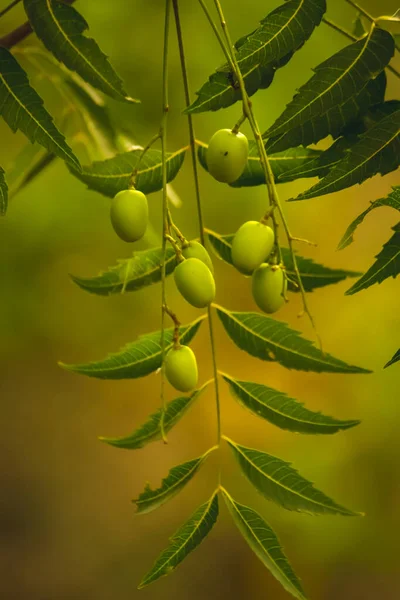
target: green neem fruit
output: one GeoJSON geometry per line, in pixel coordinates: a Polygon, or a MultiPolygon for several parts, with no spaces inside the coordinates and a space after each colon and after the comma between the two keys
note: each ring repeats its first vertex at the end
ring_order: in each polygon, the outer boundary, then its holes
{"type": "Polygon", "coordinates": [[[248,153],[248,142],[247,137],[241,133],[234,134],[230,129],[221,129],[212,136],[209,142],[206,158],[209,173],[218,181],[226,183],[231,183],[237,180],[243,172],[247,163],[248,153]]]}
{"type": "Polygon", "coordinates": [[[272,266],[266,263],[261,265],[258,269],[254,271],[252,278],[252,289],[253,297],[258,307],[267,314],[275,313],[285,302],[284,296],[287,288],[287,280],[283,271],[279,266],[272,266]]]}
{"type": "Polygon", "coordinates": [[[204,246],[200,243],[196,241],[190,241],[188,246],[182,249],[182,254],[186,259],[191,258],[197,258],[203,262],[209,268],[212,273],[214,273],[214,269],[212,261],[210,256],[208,252],[204,246]]]}
{"type": "Polygon", "coordinates": [[[187,392],[191,391],[197,386],[198,378],[198,373],[196,357],[192,350],[187,346],[182,346],[180,345],[169,350],[165,358],[165,375],[170,384],[176,389],[182,392],[187,392]]]}
{"type": "Polygon", "coordinates": [[[112,201],[110,213],[111,222],[115,231],[120,238],[127,242],[134,242],[142,238],[146,230],[148,221],[148,205],[146,196],[138,190],[129,189],[118,192],[112,201]]]}
{"type": "Polygon", "coordinates": [[[179,264],[174,271],[175,282],[179,291],[186,300],[193,306],[199,308],[203,308],[210,304],[215,299],[215,282],[212,274],[209,268],[199,258],[188,258],[179,264]]]}
{"type": "Polygon", "coordinates": [[[232,261],[235,267],[243,274],[250,275],[268,258],[273,248],[275,237],[273,230],[268,226],[262,223],[255,221],[248,221],[239,228],[234,237],[232,244],[232,261]]]}

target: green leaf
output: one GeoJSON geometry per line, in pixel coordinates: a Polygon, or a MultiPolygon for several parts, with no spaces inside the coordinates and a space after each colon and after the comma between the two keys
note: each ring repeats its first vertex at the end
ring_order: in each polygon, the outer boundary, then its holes
{"type": "Polygon", "coordinates": [[[390,361],[383,367],[386,368],[394,364],[399,361],[400,361],[400,348],[394,355],[390,361]]]}
{"type": "MultiPolygon", "coordinates": [[[[71,169],[72,173],[82,181],[87,184],[88,188],[101,193],[109,197],[113,197],[120,191],[128,188],[132,173],[136,167],[142,154],[142,149],[137,149],[119,154],[112,158],[102,161],[97,161],[88,166],[83,167],[81,172],[71,169]]],[[[148,150],[140,162],[136,182],[136,188],[146,194],[152,193],[162,189],[162,163],[161,150],[148,150]]],[[[182,166],[187,148],[185,147],[173,153],[167,153],[167,182],[173,181],[182,166]]]]}
{"type": "Polygon", "coordinates": [[[137,499],[133,500],[137,507],[137,513],[144,514],[152,511],[166,503],[182,490],[181,489],[191,480],[200,468],[209,454],[217,448],[216,445],[201,456],[174,467],[170,470],[167,477],[162,480],[162,484],[160,488],[152,490],[148,483],[144,490],[137,499]]]}
{"type": "Polygon", "coordinates": [[[37,142],[53,153],[60,157],[79,172],[80,168],[80,163],[66,142],[64,137],[56,127],[51,116],[44,107],[42,99],[30,85],[27,75],[10,52],[6,48],[0,47],[0,113],[13,132],[21,130],[32,143],[37,142]]]}
{"type": "MultiPolygon", "coordinates": [[[[283,152],[270,155],[269,159],[275,180],[279,182],[282,178],[286,181],[293,181],[289,174],[295,169],[306,166],[321,156],[323,151],[300,147],[290,149],[283,152]]],[[[230,185],[233,187],[255,186],[265,184],[265,177],[263,169],[261,165],[256,142],[250,139],[249,146],[249,157],[244,171],[240,177],[230,185]]],[[[198,142],[199,146],[198,153],[199,162],[207,172],[208,170],[206,158],[208,145],[198,142]]],[[[320,168],[310,176],[317,176],[321,170],[320,168]]]]}
{"type": "MultiPolygon", "coordinates": [[[[155,371],[161,367],[162,352],[161,343],[161,331],[151,333],[141,336],[135,341],[125,346],[120,352],[109,355],[106,359],[96,362],[75,365],[59,364],[67,370],[92,377],[104,379],[131,379],[145,376],[155,371]]],[[[188,325],[179,328],[180,340],[181,344],[188,344],[193,339],[206,315],[203,315],[188,325]]],[[[165,329],[165,344],[166,352],[172,346],[174,328],[165,329]]]]}
{"type": "MultiPolygon", "coordinates": [[[[310,292],[318,288],[337,283],[349,277],[355,277],[360,275],[360,273],[346,270],[332,269],[316,263],[311,259],[297,256],[297,262],[303,284],[305,291],[310,292]]],[[[217,256],[232,266],[231,246],[234,234],[222,236],[207,229],[207,234],[210,242],[217,256]]],[[[288,248],[281,248],[282,258],[285,265],[287,274],[292,278],[296,280],[296,275],[293,264],[291,252],[288,248]]],[[[289,279],[288,283],[289,289],[294,292],[300,291],[289,279]]]]}
{"type": "MultiPolygon", "coordinates": [[[[129,259],[120,260],[118,265],[112,267],[107,271],[95,277],[87,278],[83,278],[71,275],[72,280],[81,288],[91,293],[104,296],[139,290],[150,285],[161,281],[161,272],[162,248],[153,248],[147,250],[134,252],[133,257],[129,259]]],[[[167,277],[172,273],[176,265],[176,258],[175,251],[171,248],[167,248],[165,268],[167,277]]]]}
{"type": "MultiPolygon", "coordinates": [[[[130,435],[116,438],[103,437],[99,437],[100,440],[105,442],[112,446],[129,450],[142,448],[147,444],[162,438],[161,429],[161,425],[162,409],[158,409],[155,413],[152,414],[146,422],[130,435]]],[[[167,434],[191,407],[210,382],[208,382],[188,396],[178,397],[167,404],[164,416],[164,432],[167,434]]]]}
{"type": "Polygon", "coordinates": [[[330,134],[335,139],[341,134],[342,130],[352,122],[360,117],[370,106],[383,102],[386,86],[386,75],[384,70],[375,79],[368,81],[358,93],[348,98],[344,103],[335,105],[325,113],[314,117],[300,125],[280,135],[270,138],[266,144],[266,148],[267,152],[272,153],[283,151],[283,150],[301,145],[306,146],[313,143],[316,143],[330,134]]]}
{"type": "Polygon", "coordinates": [[[303,478],[290,464],[278,458],[255,449],[239,445],[225,437],[225,439],[230,447],[243,472],[249,480],[263,496],[288,510],[303,512],[311,514],[337,514],[345,516],[361,516],[360,513],[356,513],[341,506],[315,488],[312,483],[303,478]]]}
{"type": "Polygon", "coordinates": [[[318,183],[291,201],[295,201],[308,199],[339,191],[360,183],[379,173],[384,175],[396,169],[400,163],[400,107],[399,109],[385,117],[361,135],[359,141],[350,147],[342,160],[318,183]]]}
{"type": "Polygon", "coordinates": [[[304,434],[333,434],[341,430],[345,430],[357,425],[361,422],[356,420],[341,421],[321,413],[308,410],[303,404],[291,398],[286,394],[261,384],[237,380],[225,374],[221,375],[228,384],[233,397],[243,406],[256,415],[283,429],[304,434]]]}
{"type": "Polygon", "coordinates": [[[346,295],[352,295],[377,283],[381,283],[386,279],[390,277],[396,278],[400,271],[400,222],[391,229],[395,232],[390,239],[383,247],[380,253],[376,256],[376,260],[370,268],[351,288],[346,291],[346,295]]]}
{"type": "Polygon", "coordinates": [[[221,307],[216,306],[217,313],[228,335],[237,346],[251,355],[266,361],[276,361],[286,368],[308,371],[343,373],[368,373],[369,371],[356,366],[349,365],[338,359],[318,349],[308,340],[302,337],[299,332],[289,328],[287,324],[255,312],[231,312],[221,307]]]}
{"type": "Polygon", "coordinates": [[[161,577],[169,574],[185,559],[187,555],[197,547],[209,533],[217,520],[219,510],[218,503],[218,496],[215,492],[212,497],[205,503],[198,508],[188,520],[176,532],[170,540],[170,545],[162,553],[152,568],[142,581],[138,587],[140,589],[152,583],[161,577]]]}
{"type": "Polygon", "coordinates": [[[400,211],[400,186],[394,186],[392,192],[387,197],[379,199],[371,203],[369,207],[364,211],[350,224],[345,233],[338,246],[338,250],[342,250],[354,241],[354,233],[356,229],[364,220],[369,213],[376,208],[383,206],[388,206],[400,211]]]}
{"type": "Polygon", "coordinates": [[[385,30],[373,27],[368,35],[364,38],[347,46],[315,68],[315,74],[298,92],[281,115],[266,133],[267,137],[276,137],[313,119],[326,113],[335,106],[341,105],[351,97],[357,95],[369,80],[375,78],[387,65],[394,54],[394,41],[392,36],[385,30]]]}
{"type": "Polygon", "coordinates": [[[3,215],[5,214],[7,209],[8,203],[8,188],[7,183],[5,179],[5,172],[0,165],[0,214],[3,215]]]}
{"type": "Polygon", "coordinates": [[[282,585],[286,590],[299,600],[305,600],[305,595],[300,582],[289,563],[284,553],[276,534],[257,512],[250,508],[235,501],[225,489],[221,488],[222,493],[228,509],[235,523],[243,537],[253,551],[271,573],[282,585]]]}
{"type": "Polygon", "coordinates": [[[88,28],[88,24],[75,8],[57,0],[24,0],[24,6],[31,25],[36,34],[46,47],[55,57],[72,71],[76,72],[86,81],[106,94],[120,100],[132,102],[132,98],[128,97],[121,81],[108,61],[107,57],[103,54],[95,41],[82,35],[88,28]]]}

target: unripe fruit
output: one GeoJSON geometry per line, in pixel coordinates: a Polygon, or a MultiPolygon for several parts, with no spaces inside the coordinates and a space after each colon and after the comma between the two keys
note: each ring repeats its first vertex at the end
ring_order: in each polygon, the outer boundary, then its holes
{"type": "Polygon", "coordinates": [[[203,308],[210,304],[215,299],[215,282],[212,274],[209,268],[199,258],[189,258],[180,263],[175,269],[174,274],[175,282],[179,291],[186,300],[193,306],[199,308],[203,308]]]}
{"type": "Polygon", "coordinates": [[[280,267],[272,266],[268,264],[263,264],[253,273],[252,282],[252,291],[254,300],[259,308],[266,313],[270,314],[276,312],[285,302],[284,296],[287,288],[287,280],[283,271],[280,267]]]}
{"type": "Polygon", "coordinates": [[[209,142],[206,158],[209,173],[218,181],[226,183],[231,183],[237,180],[243,172],[247,163],[248,153],[248,141],[246,136],[241,133],[234,133],[228,129],[221,129],[212,136],[209,142]]]}
{"type": "Polygon", "coordinates": [[[188,246],[182,249],[182,254],[186,259],[191,258],[197,258],[203,262],[209,268],[212,273],[214,273],[214,269],[212,261],[208,252],[204,246],[200,243],[196,241],[190,241],[188,246]]]}
{"type": "Polygon", "coordinates": [[[232,246],[232,261],[235,267],[242,273],[246,275],[251,275],[263,262],[267,260],[274,246],[275,236],[273,230],[268,226],[262,223],[255,221],[248,221],[241,226],[236,233],[233,239],[232,246]]]}
{"type": "Polygon", "coordinates": [[[126,242],[134,242],[142,238],[146,230],[148,221],[148,205],[146,196],[138,190],[129,189],[118,192],[112,201],[110,213],[110,217],[113,228],[119,237],[126,242]]]}
{"type": "Polygon", "coordinates": [[[180,345],[169,350],[165,358],[165,375],[170,384],[176,389],[182,392],[188,392],[192,390],[196,387],[198,380],[198,373],[196,357],[192,350],[187,346],[180,346],[180,345]]]}

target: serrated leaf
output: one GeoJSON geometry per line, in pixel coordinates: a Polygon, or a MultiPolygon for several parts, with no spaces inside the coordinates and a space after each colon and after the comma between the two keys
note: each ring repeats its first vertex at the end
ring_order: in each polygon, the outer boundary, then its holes
{"type": "MultiPolygon", "coordinates": [[[[162,409],[158,409],[155,413],[152,414],[146,422],[131,434],[127,436],[114,438],[104,437],[99,437],[99,439],[112,446],[129,450],[142,448],[147,444],[162,438],[161,427],[162,409]]],[[[167,434],[191,407],[210,382],[207,382],[200,388],[194,391],[188,396],[179,397],[171,401],[167,404],[164,416],[164,432],[167,434]]]]}
{"type": "Polygon", "coordinates": [[[369,371],[356,366],[350,365],[318,349],[308,340],[302,337],[298,331],[290,329],[286,323],[277,320],[255,312],[231,312],[222,307],[216,306],[217,313],[227,333],[237,347],[262,360],[269,361],[275,361],[287,368],[307,371],[345,373],[368,373],[369,371]]]}
{"type": "MultiPolygon", "coordinates": [[[[104,360],[84,364],[70,365],[59,363],[64,369],[89,376],[104,379],[131,379],[145,376],[155,371],[161,367],[162,352],[161,341],[161,331],[151,333],[141,336],[134,342],[127,345],[118,352],[110,355],[104,360]]],[[[187,345],[195,336],[205,316],[205,314],[188,325],[179,328],[180,342],[187,345]]],[[[165,344],[166,352],[172,346],[174,328],[165,329],[165,344]]]]}
{"type": "Polygon", "coordinates": [[[333,434],[341,430],[345,430],[358,425],[361,421],[353,420],[343,421],[309,410],[300,402],[291,398],[286,394],[261,384],[237,380],[225,374],[221,375],[228,384],[233,397],[243,406],[256,415],[283,429],[304,434],[333,434]]]}
{"type": "MultiPolygon", "coordinates": [[[[346,270],[332,269],[316,263],[311,259],[297,256],[297,262],[303,284],[305,291],[310,292],[318,288],[337,283],[349,277],[355,277],[360,275],[360,273],[346,270]]],[[[206,230],[211,245],[217,256],[232,266],[231,246],[234,234],[226,235],[222,236],[209,230],[206,230]]],[[[288,248],[281,248],[282,259],[285,265],[286,271],[290,278],[296,279],[296,274],[294,270],[291,252],[288,248]]],[[[289,279],[288,284],[289,289],[294,292],[300,291],[289,279]]]]}
{"type": "Polygon", "coordinates": [[[228,509],[234,521],[243,537],[253,551],[271,573],[282,585],[286,590],[299,600],[305,600],[305,595],[300,582],[289,563],[284,553],[277,536],[271,528],[258,513],[249,507],[236,502],[224,488],[220,488],[228,509]]]}
{"type": "Polygon", "coordinates": [[[394,54],[394,41],[390,33],[382,29],[372,27],[370,33],[364,38],[349,45],[316,67],[314,76],[302,87],[280,116],[266,133],[267,137],[276,137],[317,117],[323,115],[336,106],[341,105],[352,96],[357,95],[369,80],[377,76],[387,65],[394,54]]]}
{"type": "Polygon", "coordinates": [[[37,142],[49,151],[60,157],[79,172],[80,168],[80,163],[66,142],[64,137],[56,127],[51,116],[44,107],[42,99],[30,85],[27,75],[10,52],[6,48],[0,47],[0,113],[13,132],[20,130],[32,143],[37,142]]]}
{"type": "Polygon", "coordinates": [[[385,364],[384,368],[386,368],[394,364],[399,361],[400,361],[400,348],[394,355],[391,360],[387,363],[385,364]]]}
{"type": "Polygon", "coordinates": [[[0,165],[0,214],[3,215],[5,214],[7,209],[8,203],[8,188],[7,183],[5,179],[5,172],[0,165]]]}
{"type": "Polygon", "coordinates": [[[36,34],[46,47],[55,57],[72,71],[76,72],[86,81],[106,94],[120,100],[135,101],[127,95],[122,82],[94,40],[82,35],[88,28],[88,24],[75,8],[57,0],[24,0],[24,6],[31,25],[36,34]]]}
{"type": "Polygon", "coordinates": [[[152,568],[142,581],[138,587],[140,589],[152,583],[161,577],[169,574],[185,559],[187,555],[197,547],[209,533],[217,520],[219,510],[218,503],[218,496],[215,492],[212,497],[205,503],[198,508],[188,520],[176,532],[170,540],[170,545],[162,553],[152,568]]]}
{"type": "Polygon", "coordinates": [[[390,194],[386,198],[381,198],[371,203],[369,207],[358,216],[350,225],[338,245],[338,250],[342,250],[351,244],[354,240],[354,233],[357,228],[364,220],[369,213],[376,208],[383,206],[391,207],[399,211],[400,211],[400,186],[395,186],[390,194]]]}
{"type": "MultiPolygon", "coordinates": [[[[113,197],[120,191],[128,188],[132,173],[136,167],[142,154],[142,149],[137,149],[119,154],[112,158],[102,161],[97,161],[88,166],[83,166],[81,172],[71,169],[71,171],[77,178],[86,183],[89,189],[99,192],[109,197],[113,197]]],[[[146,194],[162,190],[162,161],[161,150],[148,150],[141,160],[136,180],[136,188],[146,194]]],[[[185,147],[173,153],[167,153],[166,161],[167,165],[167,182],[173,181],[182,166],[187,148],[185,147]]]]}
{"type": "MultiPolygon", "coordinates": [[[[323,151],[300,147],[298,148],[292,148],[283,152],[273,154],[269,156],[269,161],[276,181],[279,182],[281,178],[287,181],[294,181],[288,174],[293,170],[300,167],[304,167],[319,158],[323,151]]],[[[231,183],[231,187],[240,187],[255,186],[265,184],[265,175],[260,160],[256,142],[250,139],[249,146],[249,154],[247,164],[242,174],[235,182],[231,183]]],[[[208,171],[206,156],[208,145],[198,142],[199,146],[198,151],[198,155],[199,161],[203,168],[208,171]]],[[[317,176],[322,169],[317,169],[313,176],[317,176]]]]}
{"type": "MultiPolygon", "coordinates": [[[[134,252],[133,257],[129,259],[120,260],[118,265],[112,267],[107,271],[95,277],[87,278],[83,278],[71,275],[72,280],[80,287],[90,293],[104,296],[139,290],[154,283],[161,281],[161,272],[162,252],[162,248],[154,248],[146,250],[134,252]]],[[[176,265],[176,258],[175,251],[171,248],[167,248],[165,266],[166,276],[170,275],[173,271],[176,265]]]]}
{"type": "Polygon", "coordinates": [[[346,291],[346,295],[352,295],[377,283],[381,283],[386,279],[390,277],[395,278],[400,272],[400,222],[391,229],[395,232],[390,239],[383,247],[380,253],[376,256],[376,260],[370,268],[351,288],[346,291]]]}
{"type": "Polygon", "coordinates": [[[312,483],[303,478],[290,464],[278,458],[258,450],[242,446],[225,437],[225,439],[230,447],[243,472],[248,479],[263,496],[288,510],[303,512],[311,514],[337,514],[345,516],[360,516],[360,513],[356,513],[341,506],[315,488],[312,483]]]}
{"type": "Polygon", "coordinates": [[[162,480],[162,484],[160,488],[152,490],[148,483],[144,490],[137,499],[133,500],[137,507],[137,513],[142,514],[150,512],[161,506],[167,502],[180,492],[185,485],[191,480],[200,468],[210,453],[218,447],[215,446],[199,457],[186,462],[172,468],[169,472],[167,477],[162,480]]]}
{"type": "Polygon", "coordinates": [[[383,176],[396,169],[400,163],[400,109],[382,119],[360,136],[359,141],[353,145],[350,145],[343,159],[319,182],[308,190],[296,197],[292,201],[304,200],[336,192],[354,185],[359,184],[379,173],[383,176]]]}
{"type": "Polygon", "coordinates": [[[348,98],[344,103],[335,105],[329,110],[325,114],[316,116],[308,120],[299,126],[292,129],[280,135],[269,138],[266,144],[266,148],[267,152],[272,153],[278,152],[301,145],[306,146],[310,144],[315,143],[330,135],[335,139],[341,134],[342,130],[352,122],[360,117],[370,106],[383,102],[386,85],[386,75],[384,70],[375,79],[368,81],[358,93],[348,98]]]}

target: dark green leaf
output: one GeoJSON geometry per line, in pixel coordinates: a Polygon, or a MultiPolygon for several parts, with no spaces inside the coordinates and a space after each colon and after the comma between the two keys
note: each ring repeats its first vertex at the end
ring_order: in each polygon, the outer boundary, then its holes
{"type": "Polygon", "coordinates": [[[390,361],[383,367],[386,368],[394,364],[399,361],[400,361],[400,348],[394,355],[390,361]]]}
{"type": "Polygon", "coordinates": [[[258,416],[283,429],[304,434],[332,434],[358,425],[360,421],[355,420],[341,421],[321,413],[308,410],[303,404],[291,398],[286,394],[273,389],[261,384],[245,381],[236,380],[225,374],[221,375],[228,384],[232,395],[242,405],[258,416]]]}
{"type": "MultiPolygon", "coordinates": [[[[315,289],[339,282],[349,277],[355,277],[360,275],[360,273],[346,270],[332,269],[316,263],[311,259],[297,256],[297,262],[303,284],[305,291],[310,292],[315,289]]],[[[231,246],[234,234],[222,236],[207,229],[207,234],[211,244],[217,256],[232,266],[231,246]]],[[[291,278],[296,279],[291,253],[288,248],[281,248],[282,258],[287,273],[291,278]]],[[[288,284],[291,291],[297,292],[300,290],[289,280],[288,284]]]]}
{"type": "Polygon", "coordinates": [[[170,540],[170,545],[162,553],[152,568],[139,585],[139,589],[143,588],[161,577],[169,574],[185,559],[187,555],[197,547],[209,533],[217,520],[219,510],[218,503],[218,496],[215,492],[209,501],[198,508],[189,519],[176,532],[170,540]]]}
{"type": "MultiPolygon", "coordinates": [[[[82,181],[87,184],[88,188],[99,192],[109,197],[113,197],[120,191],[128,188],[132,173],[136,167],[142,154],[142,149],[136,149],[129,152],[121,153],[110,159],[95,162],[91,165],[83,167],[81,172],[71,169],[72,173],[82,181]]],[[[161,150],[148,150],[141,161],[136,181],[136,188],[146,194],[152,193],[162,189],[162,167],[161,150]]],[[[182,166],[187,148],[183,148],[173,153],[167,153],[167,181],[169,182],[173,180],[182,166]]]]}
{"type": "MultiPolygon", "coordinates": [[[[92,377],[104,379],[131,379],[145,376],[157,370],[161,365],[162,352],[161,343],[161,331],[139,336],[138,340],[127,345],[118,353],[112,354],[103,360],[86,364],[70,365],[59,363],[64,369],[92,377]]],[[[180,327],[180,340],[182,344],[188,344],[193,339],[205,317],[204,314],[189,325],[180,327]]],[[[166,351],[172,346],[173,340],[173,328],[165,329],[165,343],[166,351]]]]}
{"type": "Polygon", "coordinates": [[[305,596],[300,582],[289,563],[284,553],[276,534],[257,512],[250,508],[235,501],[223,487],[221,490],[228,509],[234,521],[242,535],[253,551],[261,561],[269,570],[274,577],[279,581],[286,590],[299,600],[305,600],[305,596]]]}
{"type": "Polygon", "coordinates": [[[253,312],[231,312],[221,307],[216,306],[217,313],[228,335],[237,346],[251,355],[266,361],[276,361],[284,367],[307,371],[345,373],[368,373],[369,371],[356,366],[349,365],[338,359],[318,349],[308,340],[302,337],[299,332],[289,328],[287,324],[261,314],[253,312]]]}
{"type": "Polygon", "coordinates": [[[294,180],[297,179],[317,176],[321,178],[327,175],[343,158],[350,147],[356,143],[358,139],[356,135],[350,135],[352,136],[341,137],[334,142],[330,147],[313,160],[306,164],[295,169],[286,175],[290,177],[294,180]]]}
{"type": "Polygon", "coordinates": [[[380,253],[376,256],[376,260],[370,268],[351,288],[346,291],[346,295],[351,295],[369,287],[374,284],[381,283],[386,279],[390,277],[396,278],[400,271],[400,222],[393,227],[394,234],[390,239],[383,247],[380,253]]]}
{"type": "Polygon", "coordinates": [[[30,22],[36,34],[46,47],[58,60],[66,65],[71,71],[75,71],[86,81],[103,92],[120,100],[135,101],[128,97],[121,81],[108,61],[107,57],[101,51],[96,42],[92,39],[82,35],[88,28],[88,24],[75,8],[57,0],[24,0],[24,6],[30,22]]]}
{"type": "Polygon", "coordinates": [[[1,166],[0,167],[0,214],[3,215],[5,214],[7,209],[8,203],[8,188],[7,183],[5,179],[5,173],[1,166]]]}
{"type": "Polygon", "coordinates": [[[161,506],[172,498],[181,491],[186,484],[192,479],[210,453],[218,447],[215,446],[201,456],[174,467],[170,470],[167,477],[162,480],[162,484],[160,488],[154,490],[147,484],[144,491],[140,494],[138,498],[133,501],[137,507],[137,513],[144,514],[152,511],[161,506]]]}
{"type": "Polygon", "coordinates": [[[373,27],[368,35],[364,38],[347,46],[315,68],[315,74],[298,92],[283,113],[266,133],[267,137],[276,137],[317,117],[323,115],[336,106],[341,105],[353,96],[357,95],[369,80],[375,78],[387,65],[394,54],[394,41],[390,33],[382,29],[373,27]]]}
{"type": "Polygon", "coordinates": [[[36,141],[48,150],[61,158],[79,172],[80,168],[80,163],[66,142],[64,137],[56,127],[51,116],[44,107],[42,99],[30,85],[27,75],[10,52],[6,48],[0,47],[0,113],[13,132],[21,130],[32,143],[36,141]]]}
{"type": "MultiPolygon", "coordinates": [[[[134,252],[133,257],[129,259],[120,260],[118,265],[112,267],[107,271],[95,277],[87,278],[78,277],[71,275],[72,280],[81,288],[91,293],[104,296],[108,295],[140,290],[145,287],[158,282],[161,280],[161,272],[162,248],[153,248],[148,250],[134,252]]],[[[172,273],[176,265],[175,251],[171,248],[167,248],[166,259],[166,276],[172,273]]]]}
{"type": "Polygon", "coordinates": [[[289,510],[314,514],[339,514],[345,516],[360,516],[360,514],[349,510],[339,505],[314,487],[312,483],[303,478],[290,464],[278,458],[255,449],[250,448],[239,445],[229,439],[225,438],[232,450],[243,472],[249,480],[263,496],[289,510]]]}
{"type": "MultiPolygon", "coordinates": [[[[288,181],[293,181],[289,174],[295,169],[300,168],[305,168],[308,164],[312,163],[321,156],[323,151],[300,147],[290,149],[283,152],[270,155],[269,159],[274,176],[279,183],[281,179],[288,181]]],[[[256,142],[252,139],[249,143],[249,156],[247,164],[243,173],[237,180],[230,185],[234,187],[255,186],[265,184],[265,177],[263,169],[261,165],[256,142]]],[[[206,157],[208,145],[202,143],[199,144],[198,155],[199,161],[203,168],[208,171],[206,157]]],[[[322,171],[319,167],[311,176],[316,176],[322,171]]]]}
{"type": "Polygon", "coordinates": [[[388,206],[400,211],[400,186],[394,186],[392,192],[387,197],[379,199],[371,203],[369,207],[364,211],[350,224],[345,233],[338,246],[338,250],[344,249],[354,241],[354,233],[357,227],[363,222],[365,217],[374,209],[383,206],[388,206]]]}
{"type": "MultiPolygon", "coordinates": [[[[161,425],[162,410],[160,409],[153,413],[146,422],[130,435],[116,438],[101,437],[98,439],[116,447],[126,449],[139,449],[152,442],[162,438],[160,423],[161,425]]],[[[176,398],[167,404],[164,416],[164,432],[167,434],[191,407],[209,383],[209,381],[200,388],[192,392],[190,396],[184,396],[176,398]]]]}

